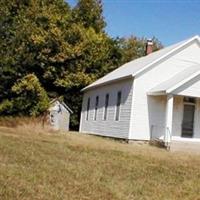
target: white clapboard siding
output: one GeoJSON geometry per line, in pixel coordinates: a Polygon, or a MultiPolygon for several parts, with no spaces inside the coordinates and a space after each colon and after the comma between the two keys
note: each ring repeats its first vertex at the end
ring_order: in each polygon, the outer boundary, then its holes
{"type": "MultiPolygon", "coordinates": [[[[173,88],[170,92],[170,94],[174,94],[172,133],[174,137],[181,137],[181,127],[183,116],[183,96],[200,97],[200,73],[200,40],[198,36],[196,36],[190,39],[174,45],[152,54],[128,63],[83,89],[84,93],[81,116],[80,131],[88,133],[92,133],[107,136],[138,140],[149,140],[151,136],[153,127],[154,136],[159,138],[164,136],[166,129],[166,107],[167,103],[168,87],[173,88]],[[121,90],[122,94],[122,102],[120,114],[120,121],[115,121],[115,116],[117,96],[117,92],[121,90]],[[104,122],[103,117],[105,100],[105,96],[108,92],[110,95],[108,113],[108,119],[104,122]],[[99,96],[99,106],[96,122],[94,119],[95,100],[97,95],[99,96]],[[88,122],[86,119],[86,113],[88,96],[91,98],[91,107],[88,122]],[[177,83],[181,82],[177,87],[177,83]]],[[[195,116],[194,136],[199,139],[200,135],[200,103],[198,99],[196,107],[195,116]]]]}
{"type": "Polygon", "coordinates": [[[106,136],[128,139],[129,135],[130,120],[131,112],[132,93],[132,89],[133,79],[125,80],[110,84],[91,90],[85,92],[84,94],[82,106],[81,119],[80,132],[82,132],[106,136]],[[117,100],[117,93],[121,90],[122,96],[120,110],[120,117],[119,121],[115,121],[116,104],[117,100]],[[105,107],[105,97],[108,92],[109,96],[109,103],[107,116],[107,120],[103,120],[104,111],[105,107]],[[97,112],[97,118],[95,122],[94,118],[95,108],[95,104],[96,96],[99,96],[99,106],[97,112]],[[89,118],[90,119],[86,120],[87,108],[87,103],[89,97],[90,99],[90,105],[89,118]]]}
{"type": "MultiPolygon", "coordinates": [[[[153,105],[148,104],[148,100],[147,95],[150,90],[165,81],[166,81],[174,76],[178,73],[185,69],[197,64],[200,63],[200,48],[198,43],[194,41],[194,42],[187,45],[184,49],[170,57],[148,70],[138,76],[135,77],[134,83],[133,113],[131,126],[130,133],[130,139],[145,140],[149,140],[150,136],[151,128],[152,124],[150,124],[151,119],[149,119],[149,107],[155,107],[152,109],[158,109],[157,106],[159,106],[161,110],[163,110],[162,105],[165,106],[161,102],[157,104],[151,104],[153,105]]],[[[158,115],[159,111],[154,113],[154,115],[158,115]]],[[[160,118],[156,116],[152,118],[160,118]]],[[[165,114],[162,116],[165,117],[165,114]]]]}

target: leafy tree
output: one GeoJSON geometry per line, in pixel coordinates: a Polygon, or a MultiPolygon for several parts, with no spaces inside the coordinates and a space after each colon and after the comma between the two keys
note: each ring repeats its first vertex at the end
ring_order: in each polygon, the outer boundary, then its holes
{"type": "MultiPolygon", "coordinates": [[[[74,113],[71,119],[71,127],[77,129],[80,116],[82,96],[80,90],[87,85],[118,67],[120,65],[131,60],[144,55],[145,39],[136,38],[132,37],[127,39],[112,38],[106,33],[104,29],[106,25],[102,12],[102,2],[98,0],[79,0],[75,7],[71,8],[65,0],[0,0],[0,7],[0,84],[0,115],[12,114],[37,115],[45,110],[48,101],[47,94],[51,98],[60,96],[64,96],[66,103],[70,106],[74,113]]],[[[155,48],[161,48],[158,44],[155,48]]]]}
{"type": "MultiPolygon", "coordinates": [[[[127,38],[122,38],[120,42],[122,50],[122,58],[121,62],[124,63],[128,62],[135,59],[146,55],[146,47],[147,39],[145,38],[139,38],[135,36],[131,36],[127,38]]],[[[164,47],[162,45],[161,43],[157,38],[153,37],[152,39],[153,45],[153,51],[156,51],[164,47]]]]}
{"type": "Polygon", "coordinates": [[[33,74],[29,74],[24,77],[16,82],[13,86],[11,90],[12,90],[13,95],[11,100],[5,99],[0,105],[0,112],[4,113],[5,114],[14,114],[19,113],[17,114],[25,115],[36,116],[45,111],[46,111],[49,105],[49,101],[48,96],[45,90],[41,85],[37,77],[33,74]]]}
{"type": "Polygon", "coordinates": [[[27,115],[36,116],[45,111],[46,111],[49,105],[49,99],[47,94],[45,90],[41,85],[37,77],[33,74],[29,74],[24,77],[16,82],[12,88],[13,93],[17,96],[14,99],[14,103],[15,103],[14,107],[21,111],[23,114],[27,115]]]}
{"type": "MultiPolygon", "coordinates": [[[[110,71],[116,67],[118,58],[122,55],[118,51],[117,43],[108,36],[103,30],[105,24],[102,14],[102,7],[101,3],[95,0],[87,1],[79,1],[77,5],[74,9],[70,9],[69,5],[62,0],[40,1],[42,0],[21,0],[23,1],[13,0],[8,2],[4,0],[1,3],[3,13],[0,22],[1,26],[0,31],[1,40],[0,49],[0,54],[1,58],[0,65],[0,79],[1,83],[0,90],[1,100],[11,100],[15,97],[12,88],[16,79],[22,79],[28,74],[34,73],[50,97],[64,95],[69,102],[67,102],[74,112],[75,119],[71,126],[77,127],[81,105],[81,95],[80,90],[88,84],[110,71]],[[69,95],[72,99],[79,98],[77,106],[67,98],[69,95]],[[90,11],[93,7],[93,12],[90,11]]],[[[24,104],[24,111],[32,113],[31,107],[24,104]]],[[[22,111],[15,108],[15,112],[21,113],[22,111]]],[[[5,112],[0,112],[2,114],[5,112]]]]}
{"type": "Polygon", "coordinates": [[[0,88],[0,95],[5,98],[10,96],[11,88],[16,79],[22,78],[24,76],[29,73],[35,73],[40,80],[44,80],[43,82],[49,85],[43,77],[44,73],[47,73],[48,69],[51,68],[51,62],[55,57],[59,59],[60,48],[62,48],[59,43],[58,36],[61,33],[60,29],[65,29],[64,25],[66,22],[69,15],[69,8],[66,3],[60,0],[55,1],[25,0],[20,1],[18,0],[7,1],[1,1],[3,13],[1,16],[0,21],[1,26],[0,31],[1,40],[0,45],[0,53],[1,59],[0,63],[1,71],[0,81],[3,83],[0,88]]]}
{"type": "Polygon", "coordinates": [[[89,28],[91,27],[98,33],[103,31],[106,25],[106,23],[102,14],[103,12],[102,4],[101,0],[79,0],[77,4],[73,10],[73,21],[77,23],[77,22],[82,24],[85,28],[89,28]]]}

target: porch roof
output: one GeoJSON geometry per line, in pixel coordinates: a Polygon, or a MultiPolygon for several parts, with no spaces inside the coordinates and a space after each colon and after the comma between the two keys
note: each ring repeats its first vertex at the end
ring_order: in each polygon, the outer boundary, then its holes
{"type": "Polygon", "coordinates": [[[147,93],[150,95],[163,95],[172,93],[173,91],[187,83],[199,75],[200,75],[200,65],[195,65],[193,66],[188,68],[179,73],[178,73],[174,76],[166,81],[165,81],[153,88],[147,93]]]}

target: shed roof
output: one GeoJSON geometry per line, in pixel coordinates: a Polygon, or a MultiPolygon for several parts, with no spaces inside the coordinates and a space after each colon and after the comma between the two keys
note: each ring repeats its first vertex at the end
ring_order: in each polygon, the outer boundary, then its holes
{"type": "Polygon", "coordinates": [[[50,103],[50,108],[52,104],[56,102],[58,102],[64,106],[70,113],[74,113],[73,112],[69,107],[70,106],[68,106],[63,102],[65,101],[62,101],[58,98],[53,99],[50,103]]]}
{"type": "Polygon", "coordinates": [[[144,70],[157,63],[166,57],[177,51],[189,43],[194,41],[195,40],[200,41],[199,36],[195,36],[191,38],[178,43],[162,49],[158,51],[152,53],[146,56],[136,59],[125,64],[113,71],[101,78],[96,81],[83,89],[82,91],[87,90],[94,87],[105,84],[106,83],[114,81],[121,79],[124,79],[129,77],[133,77],[135,76],[144,70]]]}

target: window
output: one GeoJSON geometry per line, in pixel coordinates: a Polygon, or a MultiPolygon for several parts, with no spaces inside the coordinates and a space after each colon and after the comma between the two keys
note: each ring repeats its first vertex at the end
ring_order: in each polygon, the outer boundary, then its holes
{"type": "Polygon", "coordinates": [[[188,97],[184,97],[184,103],[193,103],[194,105],[195,101],[195,98],[188,97]]]}
{"type": "Polygon", "coordinates": [[[121,100],[121,92],[120,90],[117,94],[117,100],[116,109],[116,113],[115,120],[118,121],[119,121],[120,110],[121,100]]]}
{"type": "Polygon", "coordinates": [[[99,101],[99,96],[96,96],[95,109],[94,120],[98,119],[97,118],[97,114],[99,101]]]}
{"type": "Polygon", "coordinates": [[[109,102],[109,94],[106,94],[105,99],[105,104],[104,117],[103,119],[106,120],[107,118],[107,113],[109,102]]]}
{"type": "Polygon", "coordinates": [[[88,98],[87,105],[87,109],[86,120],[88,120],[89,116],[90,102],[90,98],[88,98]]]}

